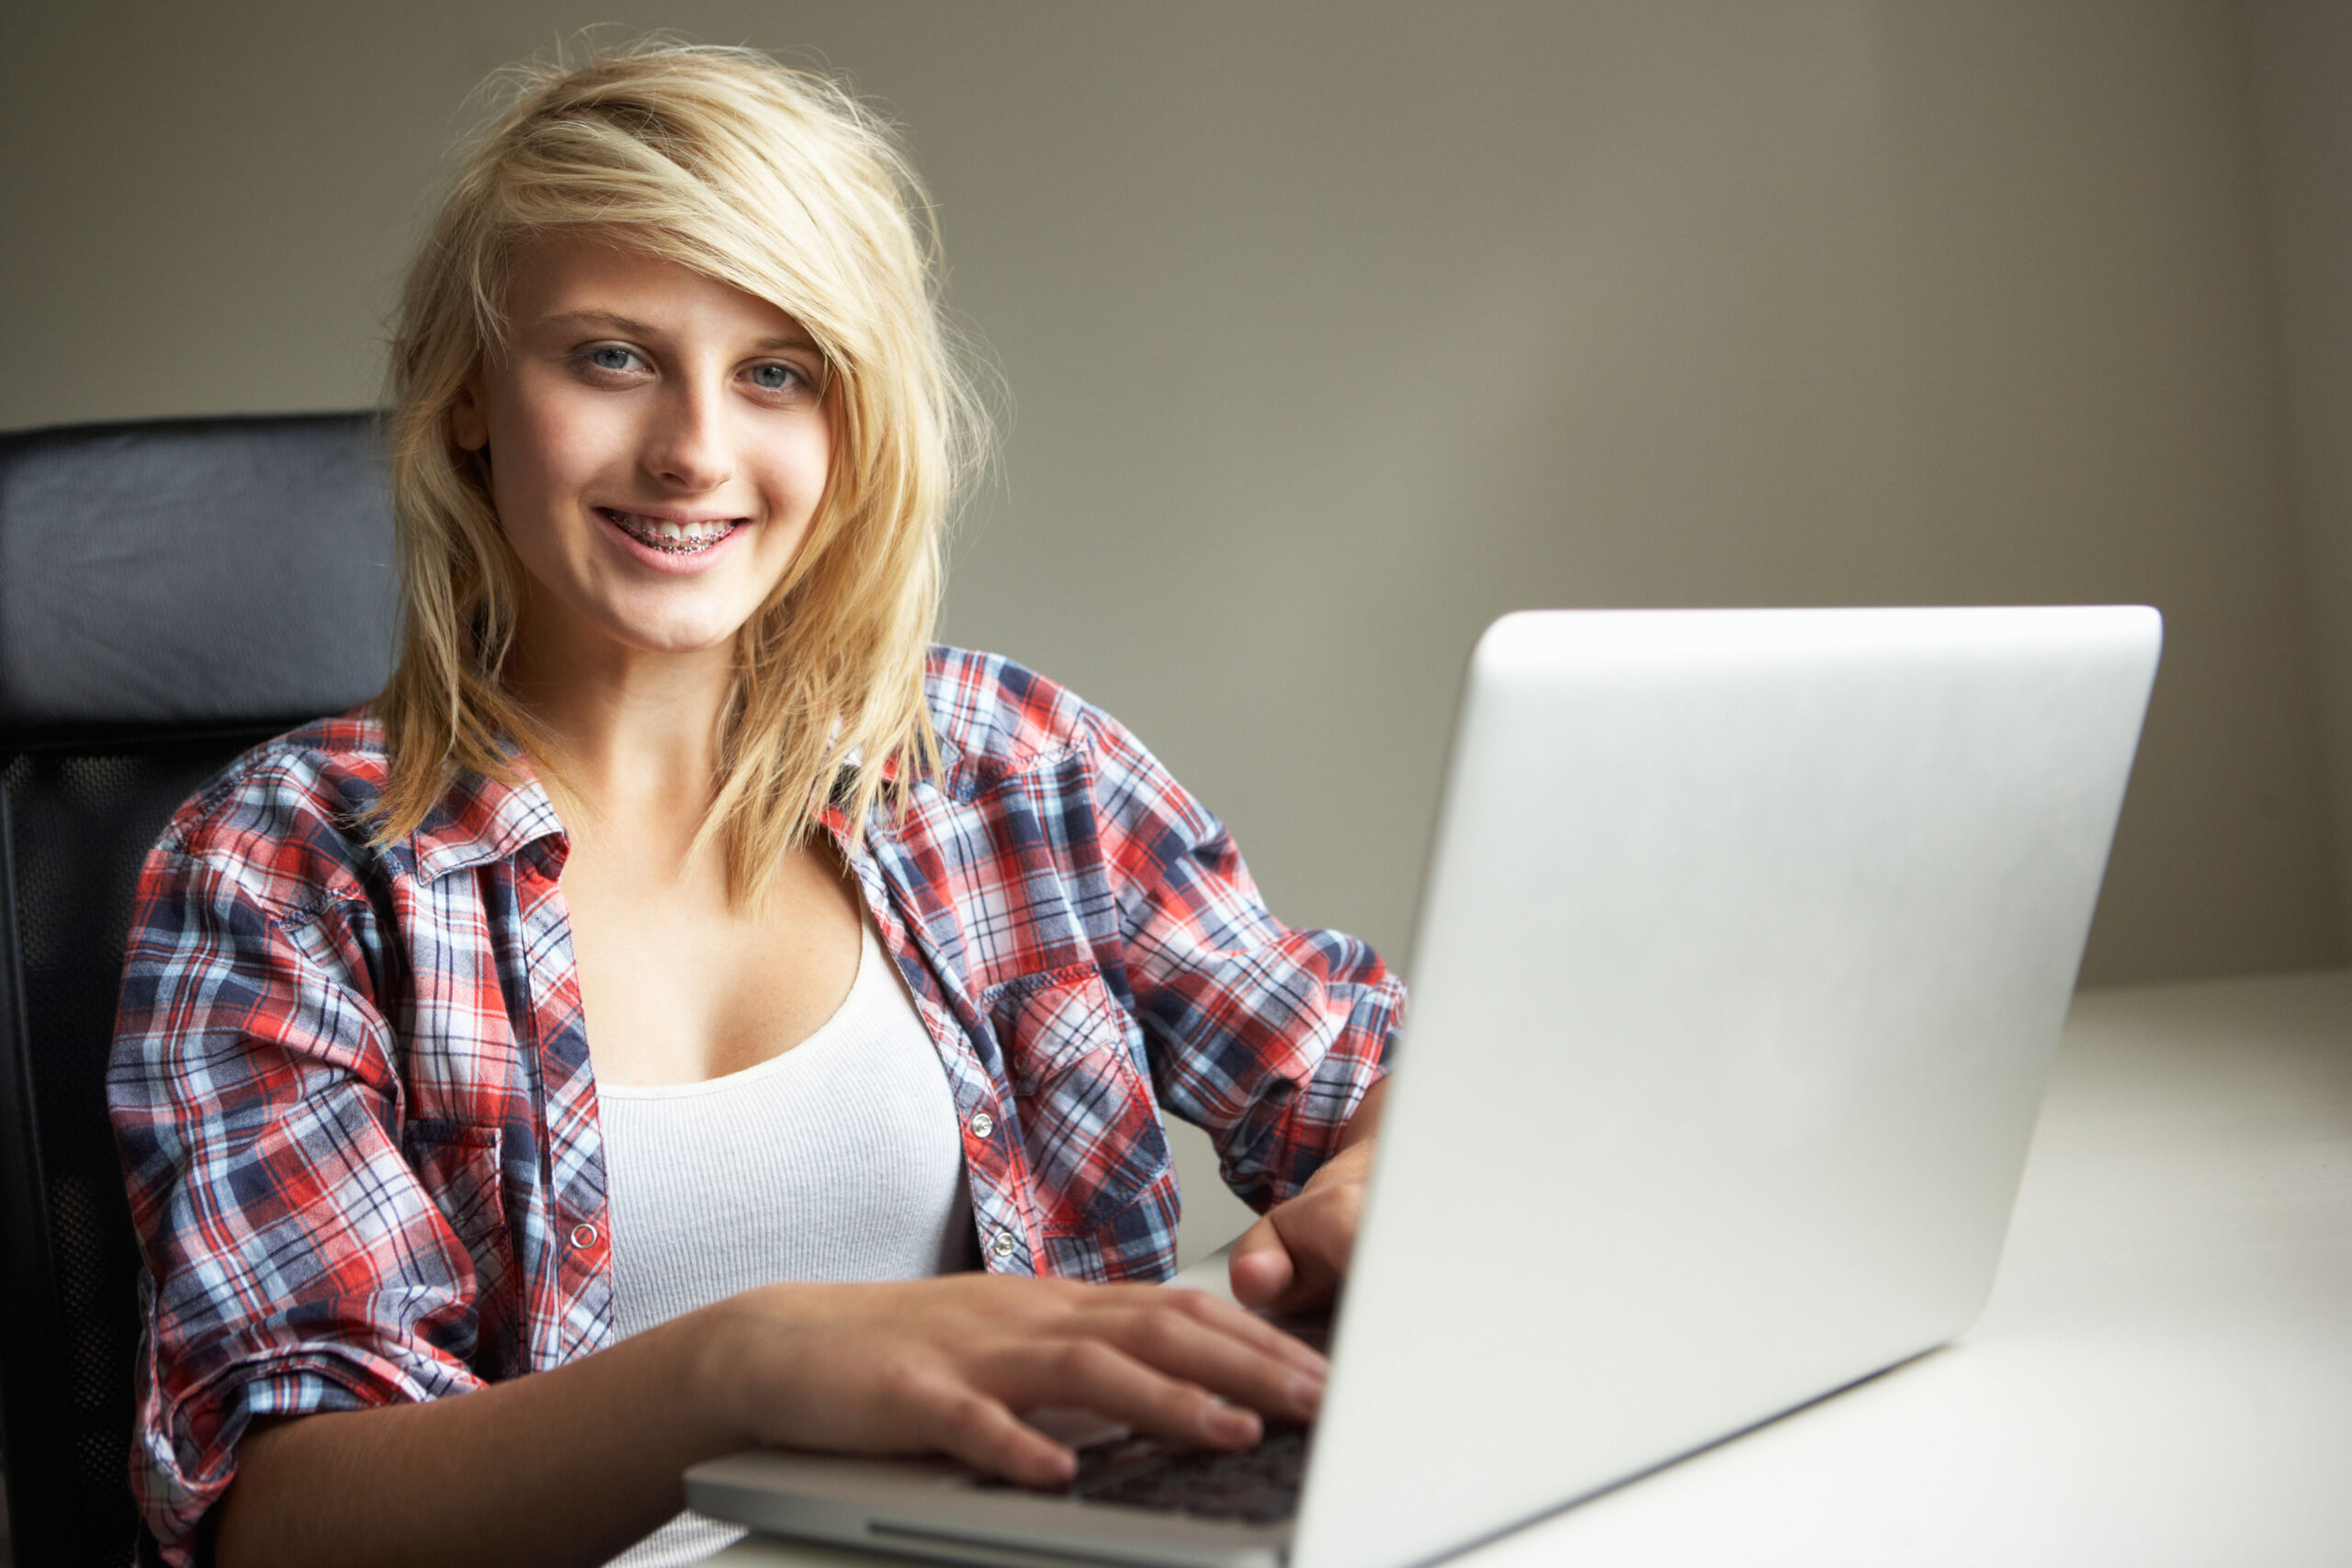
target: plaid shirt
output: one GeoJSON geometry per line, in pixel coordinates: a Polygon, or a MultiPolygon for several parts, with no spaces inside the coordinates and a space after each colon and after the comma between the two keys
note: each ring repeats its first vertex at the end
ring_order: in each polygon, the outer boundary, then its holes
{"type": "MultiPolygon", "coordinates": [[[[139,888],[109,1083],[145,1270],[132,1486],[169,1560],[188,1562],[190,1534],[233,1474],[235,1444],[251,1418],[435,1398],[571,1360],[613,1343],[613,1287],[595,1090],[560,874],[569,845],[537,784],[459,783],[412,838],[378,853],[356,830],[388,776],[380,728],[357,716],[320,722],[254,750],[180,809],[147,862],[139,888]]],[[[1224,830],[1116,721],[1040,677],[995,657],[940,649],[926,682],[943,761],[901,821],[884,813],[855,840],[837,808],[824,819],[933,1039],[958,1109],[982,1257],[998,1272],[1153,1280],[1171,1272],[1179,1203],[1159,1106],[1210,1130],[1234,1190],[1261,1209],[1293,1194],[1328,1155],[1373,1080],[1402,1007],[1402,987],[1361,942],[1274,921],[1224,830]]]]}

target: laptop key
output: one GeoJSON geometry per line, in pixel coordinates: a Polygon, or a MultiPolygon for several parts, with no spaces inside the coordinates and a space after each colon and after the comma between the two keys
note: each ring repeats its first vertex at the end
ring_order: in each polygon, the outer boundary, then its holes
{"type": "MultiPolygon", "coordinates": [[[[1264,1438],[1253,1448],[1233,1451],[1181,1448],[1148,1438],[1128,1437],[1080,1449],[1080,1472],[1066,1485],[1036,1490],[1102,1503],[1252,1523],[1276,1523],[1295,1514],[1307,1446],[1307,1431],[1302,1427],[1269,1422],[1264,1438]]],[[[985,1489],[1009,1488],[1016,1484],[993,1476],[976,1483],[985,1489]]]]}

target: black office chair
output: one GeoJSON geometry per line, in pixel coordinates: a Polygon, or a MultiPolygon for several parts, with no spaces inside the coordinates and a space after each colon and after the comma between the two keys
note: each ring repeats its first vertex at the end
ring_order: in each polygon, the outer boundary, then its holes
{"type": "Polygon", "coordinates": [[[104,1081],[134,884],[142,858],[175,807],[230,760],[260,739],[373,695],[388,671],[394,619],[394,552],[383,478],[366,415],[338,414],[65,427],[0,435],[0,1396],[15,1560],[29,1568],[119,1568],[150,1556],[128,1489],[138,1267],[118,1157],[106,1115],[104,1081]]]}

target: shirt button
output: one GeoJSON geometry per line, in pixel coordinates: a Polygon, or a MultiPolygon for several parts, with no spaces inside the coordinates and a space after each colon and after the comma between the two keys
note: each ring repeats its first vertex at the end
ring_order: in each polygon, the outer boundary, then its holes
{"type": "Polygon", "coordinates": [[[594,1247],[598,1239],[598,1230],[593,1224],[582,1223],[574,1225],[570,1234],[570,1240],[575,1249],[585,1250],[594,1247]]]}
{"type": "Polygon", "coordinates": [[[993,1117],[987,1111],[983,1111],[974,1114],[970,1119],[969,1125],[972,1134],[985,1140],[992,1135],[995,1124],[993,1117]]]}
{"type": "Polygon", "coordinates": [[[992,1238],[989,1245],[989,1250],[993,1258],[1001,1261],[1009,1259],[1016,1250],[1017,1243],[1012,1232],[1000,1230],[992,1238]]]}

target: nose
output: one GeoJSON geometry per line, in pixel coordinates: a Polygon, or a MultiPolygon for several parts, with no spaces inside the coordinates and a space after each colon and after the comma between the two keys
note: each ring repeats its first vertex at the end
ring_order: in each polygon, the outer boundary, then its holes
{"type": "Polygon", "coordinates": [[[717,489],[732,478],[733,464],[723,398],[710,389],[689,384],[678,386],[662,401],[655,423],[648,433],[644,461],[649,473],[666,488],[687,493],[704,493],[717,489]]]}

